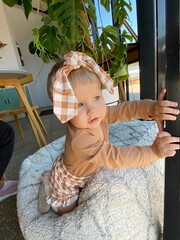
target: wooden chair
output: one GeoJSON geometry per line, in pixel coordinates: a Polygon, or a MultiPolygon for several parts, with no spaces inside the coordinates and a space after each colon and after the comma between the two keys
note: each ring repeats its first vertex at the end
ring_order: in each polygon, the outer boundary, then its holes
{"type": "Polygon", "coordinates": [[[46,129],[37,111],[38,107],[37,105],[31,106],[30,105],[27,98],[24,87],[24,84],[26,84],[33,81],[33,79],[32,74],[28,74],[27,77],[16,79],[18,78],[6,79],[0,79],[0,86],[11,86],[15,87],[20,97],[21,101],[21,106],[20,108],[4,110],[5,111],[0,111],[0,119],[2,120],[7,116],[13,116],[15,120],[20,134],[23,140],[24,136],[22,128],[19,120],[18,115],[24,113],[26,114],[28,118],[34,135],[36,140],[39,147],[42,147],[42,145],[46,145],[47,143],[42,132],[42,129],[46,135],[47,133],[46,129]]]}

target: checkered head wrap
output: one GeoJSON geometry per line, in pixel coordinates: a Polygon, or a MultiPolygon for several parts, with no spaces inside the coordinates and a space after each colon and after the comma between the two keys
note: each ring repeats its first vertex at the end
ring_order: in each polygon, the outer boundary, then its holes
{"type": "Polygon", "coordinates": [[[112,95],[113,93],[113,82],[111,78],[92,58],[81,52],[72,51],[68,53],[67,53],[64,58],[65,62],[64,61],[64,66],[60,68],[56,74],[56,78],[53,87],[53,110],[56,115],[61,122],[64,123],[68,121],[77,115],[78,115],[78,102],[76,97],[74,93],[68,78],[69,73],[73,70],[78,69],[81,67],[84,67],[92,71],[94,71],[101,81],[104,88],[106,88],[112,95]]]}

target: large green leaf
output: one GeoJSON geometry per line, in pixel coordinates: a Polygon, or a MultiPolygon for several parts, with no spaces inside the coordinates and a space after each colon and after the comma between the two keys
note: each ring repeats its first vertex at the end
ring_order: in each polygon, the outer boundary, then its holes
{"type": "MultiPolygon", "coordinates": [[[[58,59],[71,50],[76,50],[84,52],[92,57],[100,63],[104,64],[114,81],[125,80],[128,78],[128,71],[126,61],[127,56],[126,45],[127,40],[131,42],[132,38],[126,31],[122,31],[119,42],[119,32],[116,27],[112,26],[107,26],[105,27],[101,26],[102,32],[95,42],[90,44],[92,29],[98,32],[95,25],[91,26],[90,23],[96,21],[96,9],[92,0],[42,0],[47,3],[47,12],[42,19],[43,25],[40,29],[37,25],[33,32],[35,38],[29,45],[29,49],[32,54],[37,54],[46,63],[50,61],[58,59]]],[[[113,4],[113,20],[121,27],[131,8],[130,0],[98,0],[100,5],[104,7],[109,12],[111,8],[111,1],[113,4]]],[[[17,3],[22,3],[24,12],[27,19],[32,10],[32,0],[2,0],[5,4],[12,7],[17,3]]],[[[36,14],[39,14],[38,10],[36,14]]]]}
{"type": "Polygon", "coordinates": [[[85,8],[85,12],[86,11],[88,16],[93,20],[96,21],[96,10],[95,6],[92,1],[93,0],[85,0],[86,3],[88,7],[85,8]]]}
{"type": "MultiPolygon", "coordinates": [[[[83,39],[85,35],[89,34],[88,26],[89,28],[89,22],[88,22],[82,17],[81,13],[86,13],[85,10],[89,11],[89,10],[83,1],[72,0],[70,1],[61,1],[61,3],[59,3],[55,0],[56,1],[52,1],[51,7],[56,5],[56,9],[54,9],[54,16],[58,23],[58,25],[61,30],[63,35],[67,36],[71,41],[75,43],[76,42],[83,39]]],[[[91,4],[92,11],[94,10],[92,3],[91,4]]],[[[94,15],[92,14],[91,18],[94,15]]]]}
{"type": "Polygon", "coordinates": [[[116,22],[121,26],[123,23],[125,19],[128,15],[128,11],[131,11],[132,9],[131,3],[130,1],[120,0],[116,0],[118,1],[113,1],[113,17],[115,21],[116,22]]]}
{"type": "Polygon", "coordinates": [[[3,0],[3,1],[7,6],[12,7],[19,1],[17,0],[3,0]]]}
{"type": "Polygon", "coordinates": [[[126,60],[127,55],[126,46],[122,40],[117,46],[116,51],[114,53],[114,57],[112,66],[109,72],[110,72],[111,77],[113,78],[115,83],[116,83],[120,80],[127,80],[129,75],[128,74],[128,70],[126,60]]]}
{"type": "Polygon", "coordinates": [[[51,5],[53,5],[58,3],[62,3],[66,0],[51,0],[51,5]]]}
{"type": "Polygon", "coordinates": [[[56,21],[54,14],[55,11],[57,7],[61,5],[61,1],[57,1],[59,2],[55,4],[56,3],[52,4],[52,2],[54,1],[50,0],[46,0],[46,3],[48,1],[47,6],[48,6],[47,13],[48,11],[48,15],[51,19],[56,21]]]}
{"type": "Polygon", "coordinates": [[[114,48],[117,43],[118,39],[118,32],[116,27],[109,25],[107,26],[106,27],[102,29],[102,34],[101,34],[99,39],[98,40],[99,48],[101,48],[104,52],[105,54],[109,54],[108,53],[113,51],[114,48]]]}
{"type": "Polygon", "coordinates": [[[110,10],[111,0],[100,0],[101,5],[109,12],[110,10]]]}
{"type": "Polygon", "coordinates": [[[34,45],[33,41],[32,40],[29,44],[29,50],[31,54],[35,54],[36,50],[35,46],[34,45]]]}
{"type": "Polygon", "coordinates": [[[114,79],[119,78],[121,80],[127,80],[128,78],[127,79],[128,74],[128,70],[126,62],[125,64],[120,64],[119,67],[118,67],[116,72],[114,76],[114,79]]]}
{"type": "Polygon", "coordinates": [[[42,18],[42,20],[44,23],[44,25],[50,25],[51,24],[51,20],[48,16],[44,15],[42,18]]]}
{"type": "Polygon", "coordinates": [[[31,14],[32,8],[32,0],[19,0],[21,1],[17,0],[3,0],[3,1],[7,6],[12,7],[16,4],[19,3],[21,3],[23,5],[24,13],[26,17],[26,19],[28,19],[30,12],[31,14]]]}
{"type": "Polygon", "coordinates": [[[25,14],[27,20],[29,16],[29,15],[31,12],[33,8],[32,7],[32,0],[22,0],[23,8],[24,8],[24,12],[25,14]]]}
{"type": "Polygon", "coordinates": [[[29,50],[31,54],[35,54],[36,53],[45,63],[49,63],[51,61],[59,59],[59,55],[49,52],[47,49],[46,50],[36,38],[34,41],[30,42],[29,46],[29,50]]]}
{"type": "Polygon", "coordinates": [[[52,26],[42,26],[39,30],[39,41],[42,46],[50,52],[54,54],[58,52],[59,48],[58,31],[58,29],[56,27],[52,26]]]}
{"type": "Polygon", "coordinates": [[[131,36],[125,29],[124,29],[121,34],[121,38],[123,42],[127,42],[127,40],[130,42],[134,41],[133,40],[132,34],[131,36]]]}
{"type": "Polygon", "coordinates": [[[95,13],[96,9],[96,8],[92,0],[85,0],[84,3],[88,5],[88,8],[86,8],[87,10],[89,8],[90,10],[91,8],[91,11],[95,13]]]}

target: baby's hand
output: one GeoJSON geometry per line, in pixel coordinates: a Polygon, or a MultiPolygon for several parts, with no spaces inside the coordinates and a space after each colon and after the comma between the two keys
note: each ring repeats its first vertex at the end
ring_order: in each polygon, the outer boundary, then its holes
{"type": "Polygon", "coordinates": [[[175,116],[179,115],[180,111],[178,109],[174,109],[177,108],[178,104],[177,102],[167,101],[169,100],[164,100],[164,97],[166,93],[166,89],[163,89],[161,92],[157,101],[155,101],[154,105],[151,113],[153,118],[157,123],[160,131],[161,130],[162,132],[163,128],[163,120],[166,120],[175,121],[177,117],[175,116]]]}
{"type": "Polygon", "coordinates": [[[162,131],[160,132],[159,132],[154,142],[151,147],[155,154],[160,158],[170,157],[175,155],[176,154],[176,150],[179,150],[180,148],[180,137],[173,137],[167,132],[162,131]]]}

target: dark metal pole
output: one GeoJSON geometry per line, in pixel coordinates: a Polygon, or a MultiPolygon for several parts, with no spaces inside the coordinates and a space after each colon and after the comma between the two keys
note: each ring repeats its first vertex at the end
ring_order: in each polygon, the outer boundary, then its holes
{"type": "MultiPolygon", "coordinates": [[[[138,34],[139,40],[140,70],[141,98],[152,98],[156,99],[159,92],[165,87],[167,90],[167,99],[178,102],[180,108],[180,89],[179,66],[179,40],[180,35],[179,26],[179,0],[137,0],[138,34]]],[[[163,240],[180,240],[180,151],[177,151],[176,155],[170,158],[166,158],[165,163],[165,190],[164,213],[164,232],[163,240]]],[[[180,120],[179,118],[175,121],[166,121],[166,129],[171,135],[178,136],[180,135],[180,128],[179,126],[180,120]]]]}
{"type": "Polygon", "coordinates": [[[156,29],[156,0],[136,0],[137,6],[138,33],[139,53],[140,78],[140,95],[141,99],[149,98],[152,99],[156,99],[157,95],[157,52],[156,29]]]}
{"type": "MultiPolygon", "coordinates": [[[[121,31],[119,23],[114,21],[114,17],[113,16],[114,12],[114,8],[113,6],[114,0],[111,0],[111,7],[112,13],[112,17],[113,27],[114,25],[117,29],[118,33],[118,42],[122,41],[121,40],[121,31]]],[[[126,100],[129,100],[129,81],[127,78],[125,85],[124,83],[124,81],[122,85],[124,90],[125,90],[125,86],[126,84],[126,100]]],[[[119,95],[121,95],[121,91],[119,86],[119,95]]]]}
{"type": "Polygon", "coordinates": [[[158,94],[165,88],[166,76],[166,35],[166,4],[165,0],[157,0],[157,70],[158,70],[157,74],[158,94]]]}
{"type": "MultiPolygon", "coordinates": [[[[179,60],[179,0],[166,0],[166,51],[167,63],[166,78],[167,98],[170,100],[176,101],[180,104],[180,95],[179,60]]],[[[167,158],[165,164],[165,189],[164,228],[164,240],[180,240],[180,151],[178,151],[175,156],[171,158],[167,158]]],[[[180,136],[180,130],[179,125],[180,121],[179,119],[174,122],[167,121],[167,131],[176,136],[180,136]]]]}

